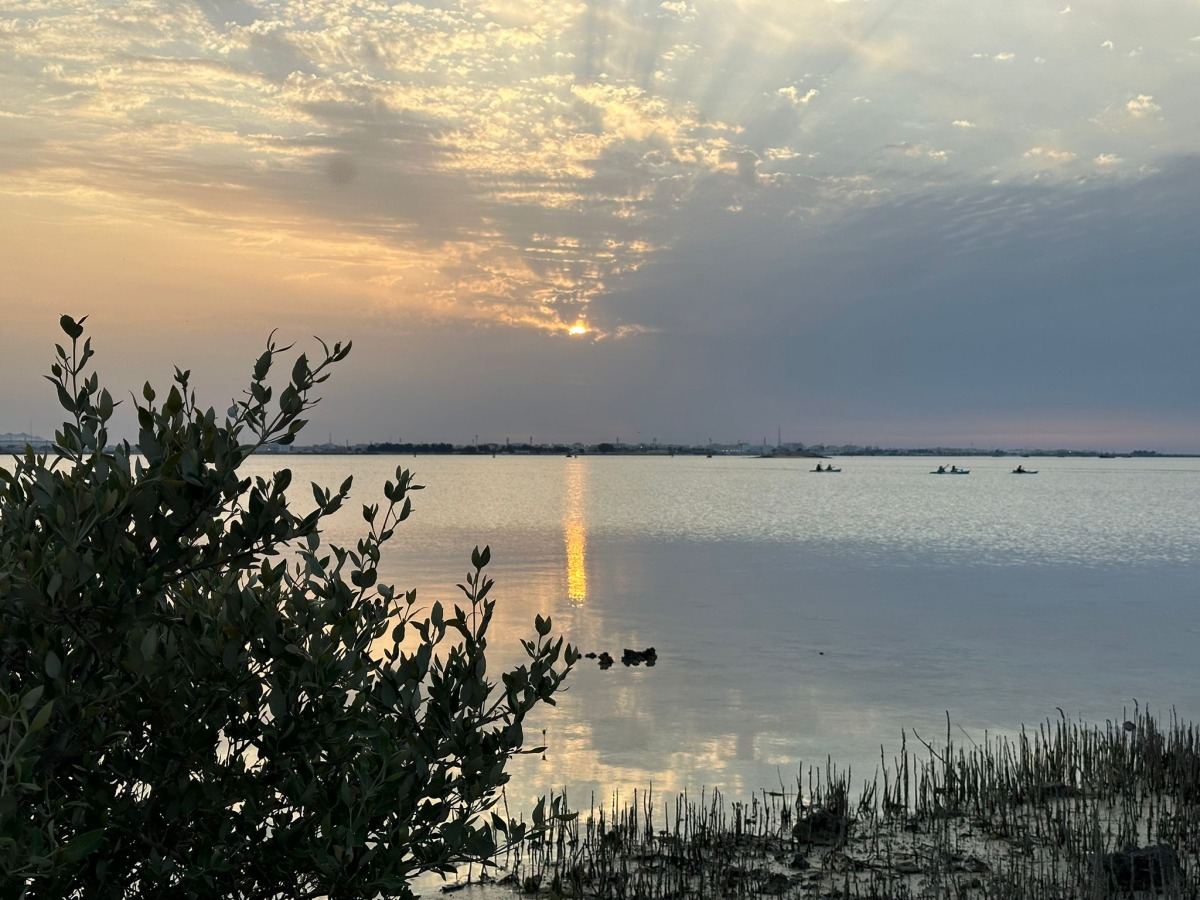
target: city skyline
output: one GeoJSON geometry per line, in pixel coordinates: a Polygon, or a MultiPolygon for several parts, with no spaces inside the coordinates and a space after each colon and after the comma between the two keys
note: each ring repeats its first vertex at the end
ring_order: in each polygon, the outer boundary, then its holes
{"type": "MultiPolygon", "coordinates": [[[[286,0],[151,0],[129,9],[101,2],[0,2],[0,238],[7,277],[0,284],[0,429],[50,435],[61,418],[45,381],[61,314],[88,315],[97,371],[117,395],[168,383],[175,365],[190,370],[201,401],[222,410],[240,392],[269,333],[313,354],[312,335],[356,345],[325,387],[305,440],[469,442],[474,434],[535,436],[546,441],[735,442],[749,435],[856,445],[1087,448],[1200,452],[1200,367],[1190,343],[1200,327],[1200,269],[1193,260],[1200,214],[1200,6],[1179,0],[1157,3],[1152,15],[1118,0],[972,4],[954,0],[590,0],[582,3],[451,0],[384,5],[338,0],[314,6],[286,0]]],[[[119,436],[134,436],[127,402],[115,421],[119,436]]]]}

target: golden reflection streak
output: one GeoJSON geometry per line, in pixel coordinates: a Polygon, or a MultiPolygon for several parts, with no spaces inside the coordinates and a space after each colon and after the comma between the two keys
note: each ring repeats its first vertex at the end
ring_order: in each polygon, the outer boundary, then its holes
{"type": "Polygon", "coordinates": [[[573,459],[568,465],[566,483],[566,493],[563,526],[566,552],[568,599],[574,603],[585,603],[587,596],[585,505],[586,493],[586,478],[584,465],[573,459]]]}

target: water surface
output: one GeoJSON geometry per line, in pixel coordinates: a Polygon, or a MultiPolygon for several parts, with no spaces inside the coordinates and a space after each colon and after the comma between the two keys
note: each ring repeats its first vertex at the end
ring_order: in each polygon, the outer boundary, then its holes
{"type": "Polygon", "coordinates": [[[1059,714],[1096,721],[1118,717],[1135,702],[1200,720],[1196,647],[1200,640],[1200,459],[1025,459],[1037,476],[1014,476],[1012,459],[844,458],[841,474],[815,474],[810,460],[681,457],[327,457],[256,458],[254,468],[292,467],[299,485],[310,479],[331,486],[354,473],[354,501],[329,528],[326,539],[350,544],[359,536],[361,503],[381,501],[381,484],[402,464],[427,486],[384,560],[381,576],[427,600],[454,600],[473,545],[491,544],[499,605],[493,637],[494,665],[516,662],[537,613],[552,615],[555,629],[586,651],[657,648],[657,667],[601,669],[583,660],[557,706],[538,715],[530,736],[546,728],[547,758],[527,758],[514,768],[517,798],[567,788],[574,803],[652,785],[657,793],[718,788],[732,797],[795,783],[800,768],[833,760],[865,778],[899,747],[902,729],[930,740],[945,735],[947,711],[959,738],[1018,728],[1059,714]],[[930,477],[941,461],[972,469],[967,477],[930,477]]]}

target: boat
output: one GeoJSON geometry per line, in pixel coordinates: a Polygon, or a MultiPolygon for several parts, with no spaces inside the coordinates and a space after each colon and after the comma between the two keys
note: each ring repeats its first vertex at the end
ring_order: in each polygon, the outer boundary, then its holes
{"type": "Polygon", "coordinates": [[[822,468],[820,467],[808,471],[818,473],[828,473],[826,472],[840,473],[843,469],[834,467],[830,466],[822,468]]]}
{"type": "Polygon", "coordinates": [[[930,472],[929,474],[940,475],[969,475],[971,470],[956,468],[957,467],[945,468],[943,467],[930,472]]]}
{"type": "Polygon", "coordinates": [[[1027,475],[1038,474],[1038,470],[1031,470],[1025,469],[1021,466],[1017,466],[1019,467],[1011,471],[1012,474],[1027,475]]]}

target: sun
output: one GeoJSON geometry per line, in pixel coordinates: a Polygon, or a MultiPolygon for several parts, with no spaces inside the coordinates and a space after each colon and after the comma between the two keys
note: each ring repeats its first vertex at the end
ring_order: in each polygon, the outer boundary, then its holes
{"type": "Polygon", "coordinates": [[[577,321],[576,323],[570,326],[567,330],[569,335],[576,336],[587,334],[590,330],[586,324],[581,321],[577,321]]]}

